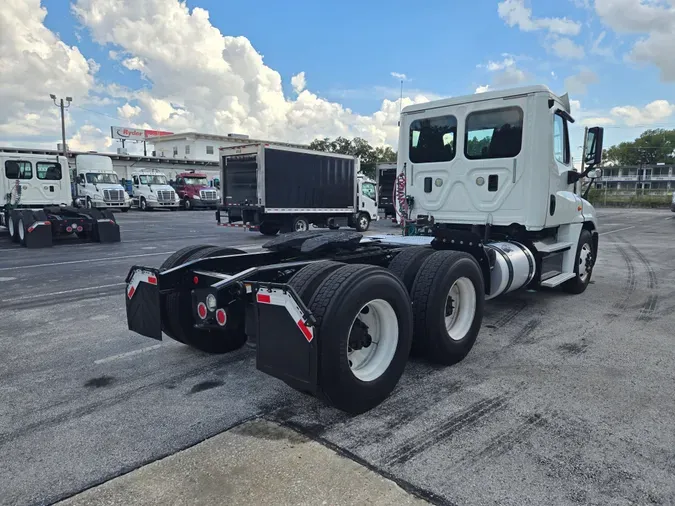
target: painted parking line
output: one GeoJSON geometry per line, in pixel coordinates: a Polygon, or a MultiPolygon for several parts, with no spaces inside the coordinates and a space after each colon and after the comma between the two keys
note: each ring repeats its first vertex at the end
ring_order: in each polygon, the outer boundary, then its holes
{"type": "Polygon", "coordinates": [[[633,225],[635,226],[630,226],[621,228],[614,230],[604,232],[597,234],[600,235],[605,235],[613,233],[631,229],[635,228],[637,226],[633,225]]]}
{"type": "Polygon", "coordinates": [[[107,357],[100,359],[94,361],[94,364],[101,364],[113,361],[118,360],[137,355],[158,349],[161,347],[161,344],[157,344],[143,348],[107,357]]]}
{"type": "Polygon", "coordinates": [[[0,303],[12,303],[24,300],[28,300],[42,298],[47,298],[55,296],[65,295],[75,293],[115,287],[120,287],[125,285],[124,281],[116,283],[108,284],[89,287],[79,288],[55,292],[35,294],[0,300],[0,303]]]}

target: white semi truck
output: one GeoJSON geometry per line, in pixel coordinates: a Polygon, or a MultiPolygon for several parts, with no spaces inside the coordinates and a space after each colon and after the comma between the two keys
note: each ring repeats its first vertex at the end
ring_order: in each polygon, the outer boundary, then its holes
{"type": "Polygon", "coordinates": [[[0,226],[6,227],[10,240],[30,248],[48,247],[52,245],[53,240],[69,236],[74,236],[99,242],[120,242],[120,232],[114,216],[109,210],[87,209],[79,209],[73,206],[70,173],[67,160],[64,156],[0,152],[0,226]]]}
{"type": "Polygon", "coordinates": [[[86,208],[109,209],[116,209],[126,213],[131,208],[131,198],[120,183],[117,173],[114,171],[111,158],[103,155],[85,154],[76,156],[76,169],[75,199],[86,208]]]}
{"type": "Polygon", "coordinates": [[[144,211],[148,211],[154,209],[165,208],[174,211],[178,209],[180,205],[180,199],[173,187],[169,185],[166,175],[156,169],[150,169],[140,168],[132,173],[132,205],[144,211]]]}
{"type": "Polygon", "coordinates": [[[582,177],[593,178],[602,153],[602,127],[589,128],[584,159],[587,167],[582,173],[574,170],[568,129],[573,120],[567,95],[558,96],[544,86],[532,86],[429,102],[404,108],[401,118],[398,164],[405,235],[364,236],[356,232],[304,231],[274,237],[257,253],[206,245],[187,247],[169,256],[160,268],[134,266],[127,275],[126,296],[128,327],[139,334],[161,340],[163,334],[187,345],[212,353],[226,353],[243,346],[247,339],[256,345],[256,368],[349,413],[365,412],[385,400],[399,381],[411,350],[430,361],[449,366],[464,359],[473,347],[481,327],[485,301],[518,290],[560,287],[568,293],[581,294],[588,287],[598,255],[598,225],[595,209],[575,191],[582,177]]]}

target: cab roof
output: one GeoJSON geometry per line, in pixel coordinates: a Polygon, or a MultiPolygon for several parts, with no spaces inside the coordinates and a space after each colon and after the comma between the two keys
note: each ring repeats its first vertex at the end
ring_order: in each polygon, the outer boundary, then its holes
{"type": "Polygon", "coordinates": [[[442,99],[408,106],[402,110],[402,114],[414,113],[436,108],[466,104],[498,99],[502,99],[522,95],[538,93],[545,93],[562,104],[570,113],[569,96],[566,94],[561,97],[556,95],[545,85],[533,85],[531,86],[521,87],[492,91],[442,99]]]}

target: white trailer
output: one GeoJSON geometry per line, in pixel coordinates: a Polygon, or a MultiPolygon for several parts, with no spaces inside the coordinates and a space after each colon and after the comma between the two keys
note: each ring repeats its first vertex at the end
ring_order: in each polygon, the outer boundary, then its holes
{"type": "Polygon", "coordinates": [[[133,206],[144,211],[148,211],[154,209],[164,208],[173,211],[177,210],[180,205],[180,199],[173,187],[169,185],[166,175],[157,169],[150,169],[140,168],[132,173],[132,190],[131,197],[133,206]]]}
{"type": "Polygon", "coordinates": [[[132,267],[127,278],[127,317],[130,330],[160,340],[163,333],[178,341],[210,353],[227,353],[249,341],[257,345],[256,368],[349,413],[362,413],[386,399],[400,379],[411,350],[430,361],[449,366],[463,360],[472,349],[481,329],[485,301],[517,290],[559,287],[575,295],[587,290],[598,254],[598,225],[594,207],[574,191],[581,177],[594,178],[602,153],[602,127],[589,128],[584,159],[588,169],[578,173],[572,165],[568,126],[572,121],[568,96],[558,96],[542,85],[429,102],[402,110],[398,159],[406,235],[363,236],[355,232],[306,232],[285,234],[266,243],[266,252],[249,253],[220,247],[190,246],[171,255],[160,268],[132,267]]]}

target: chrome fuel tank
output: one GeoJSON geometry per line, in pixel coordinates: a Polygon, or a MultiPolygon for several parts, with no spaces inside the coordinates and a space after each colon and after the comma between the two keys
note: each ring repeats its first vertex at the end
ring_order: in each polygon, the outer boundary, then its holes
{"type": "Polygon", "coordinates": [[[536,262],[534,256],[530,250],[522,244],[515,242],[497,242],[484,245],[486,249],[492,249],[495,253],[495,262],[490,275],[491,281],[489,299],[514,291],[525,286],[531,282],[535,275],[536,271],[536,262]]]}

